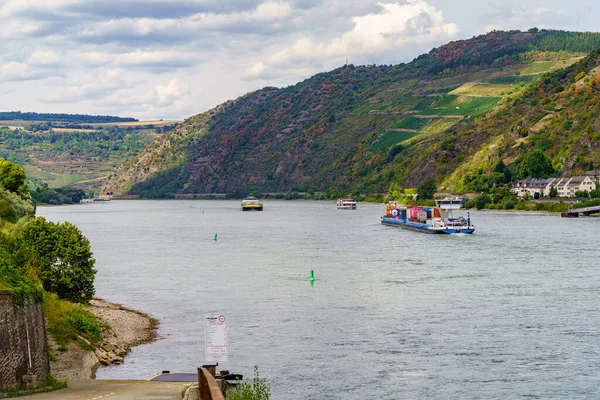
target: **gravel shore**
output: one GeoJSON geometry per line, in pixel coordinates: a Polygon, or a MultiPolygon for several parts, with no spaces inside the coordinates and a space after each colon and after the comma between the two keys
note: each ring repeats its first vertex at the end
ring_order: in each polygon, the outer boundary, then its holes
{"type": "Polygon", "coordinates": [[[60,380],[93,379],[98,366],[122,363],[125,355],[130,351],[131,347],[150,342],[157,338],[157,329],[158,321],[145,314],[126,308],[118,304],[110,303],[100,299],[93,299],[88,310],[109,325],[111,329],[105,329],[102,334],[102,343],[98,344],[95,350],[85,350],[76,344],[71,342],[66,351],[57,351],[58,347],[50,337],[48,341],[49,347],[53,356],[50,362],[50,368],[52,376],[60,380]]]}

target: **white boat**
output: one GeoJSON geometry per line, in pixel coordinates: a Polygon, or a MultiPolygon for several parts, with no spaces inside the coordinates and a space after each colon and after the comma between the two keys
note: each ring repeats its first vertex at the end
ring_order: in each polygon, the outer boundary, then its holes
{"type": "Polygon", "coordinates": [[[357,208],[357,204],[355,200],[351,199],[339,199],[336,204],[337,208],[337,209],[348,210],[354,210],[357,208]]]}

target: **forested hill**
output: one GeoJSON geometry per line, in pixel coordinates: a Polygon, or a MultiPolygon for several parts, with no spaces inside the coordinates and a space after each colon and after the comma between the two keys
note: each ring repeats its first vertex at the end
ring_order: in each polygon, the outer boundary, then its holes
{"type": "Polygon", "coordinates": [[[0,121],[12,121],[16,120],[35,121],[57,121],[75,123],[99,123],[122,122],[134,122],[139,120],[129,117],[124,117],[101,115],[70,114],[52,113],[21,112],[19,111],[11,111],[9,112],[0,112],[0,121]]]}
{"type": "MultiPolygon", "coordinates": [[[[333,190],[348,193],[372,193],[385,191],[393,183],[403,186],[414,186],[433,176],[439,184],[459,168],[464,168],[491,138],[501,134],[490,121],[512,109],[505,106],[531,95],[533,88],[544,84],[543,74],[565,68],[581,68],[582,57],[600,46],[600,35],[596,33],[577,33],[534,29],[527,32],[495,32],[439,47],[407,64],[392,66],[344,66],[283,89],[266,88],[225,103],[210,111],[190,118],[178,128],[158,138],[137,157],[122,165],[109,179],[106,189],[116,193],[129,191],[147,197],[160,197],[178,193],[225,193],[241,195],[249,192],[306,191],[333,190]],[[487,126],[484,134],[476,130],[487,126]]],[[[515,154],[505,160],[516,170],[522,160],[515,154]]],[[[547,144],[543,146],[561,146],[558,140],[547,144]]],[[[516,128],[497,124],[498,129],[516,128]]],[[[456,178],[446,184],[457,186],[456,178]]]]}

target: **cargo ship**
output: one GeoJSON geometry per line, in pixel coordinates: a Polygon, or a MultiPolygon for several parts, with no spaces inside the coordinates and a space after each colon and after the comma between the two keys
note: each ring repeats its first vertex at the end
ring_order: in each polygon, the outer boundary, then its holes
{"type": "Polygon", "coordinates": [[[263,211],[263,204],[255,197],[247,197],[242,200],[241,206],[242,210],[243,211],[263,211]]]}
{"type": "Polygon", "coordinates": [[[386,207],[386,214],[380,218],[383,225],[394,226],[416,231],[433,234],[472,234],[475,228],[471,223],[469,211],[466,220],[463,216],[456,217],[452,217],[452,211],[461,207],[462,202],[457,199],[444,199],[436,201],[437,207],[424,207],[400,205],[394,202],[389,203],[386,207]]]}

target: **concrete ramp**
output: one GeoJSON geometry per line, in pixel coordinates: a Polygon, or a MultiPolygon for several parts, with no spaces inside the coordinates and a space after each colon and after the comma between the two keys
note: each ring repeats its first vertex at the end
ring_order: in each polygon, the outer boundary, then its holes
{"type": "Polygon", "coordinates": [[[26,397],[37,400],[152,400],[165,400],[182,399],[182,392],[190,386],[190,382],[171,382],[128,380],[83,380],[81,381],[71,381],[67,388],[50,392],[32,395],[26,397]]]}

